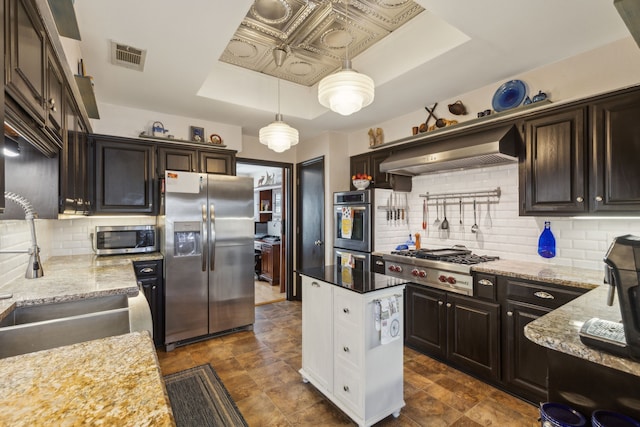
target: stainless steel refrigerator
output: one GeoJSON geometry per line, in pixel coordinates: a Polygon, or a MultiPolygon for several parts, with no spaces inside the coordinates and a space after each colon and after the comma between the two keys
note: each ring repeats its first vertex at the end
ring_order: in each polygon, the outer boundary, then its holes
{"type": "Polygon", "coordinates": [[[165,259],[165,344],[168,351],[183,343],[205,338],[210,335],[251,325],[255,322],[254,304],[254,233],[253,178],[171,171],[166,171],[164,187],[164,215],[160,215],[161,249],[165,259]]]}

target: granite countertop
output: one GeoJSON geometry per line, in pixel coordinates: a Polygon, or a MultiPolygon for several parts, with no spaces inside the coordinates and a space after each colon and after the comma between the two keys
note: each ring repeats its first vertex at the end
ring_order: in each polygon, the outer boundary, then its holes
{"type": "Polygon", "coordinates": [[[588,289],[592,289],[603,283],[604,275],[604,271],[583,269],[572,267],[560,266],[542,263],[508,260],[499,260],[486,262],[472,266],[472,271],[530,280],[588,289]]]}
{"type": "Polygon", "coordinates": [[[353,269],[345,269],[338,265],[327,265],[323,267],[310,268],[298,270],[298,273],[362,294],[406,284],[408,280],[401,279],[372,272],[353,269]]]}
{"type": "Polygon", "coordinates": [[[579,332],[584,322],[594,317],[619,322],[621,318],[617,297],[611,307],[606,304],[609,285],[603,285],[604,271],[591,270],[537,263],[507,260],[498,260],[474,266],[473,271],[574,287],[589,289],[585,294],[526,325],[524,331],[526,337],[541,346],[631,374],[640,376],[640,364],[629,359],[623,358],[586,346],[580,341],[579,332]]]}
{"type": "Polygon", "coordinates": [[[0,300],[0,321],[16,306],[29,305],[68,301],[83,298],[119,294],[126,294],[134,296],[138,294],[138,288],[133,267],[132,261],[163,259],[159,252],[154,254],[106,256],[100,257],[93,255],[61,256],[48,258],[43,264],[44,276],[36,279],[27,279],[22,277],[0,287],[0,294],[10,293],[14,296],[9,299],[0,300]]]}
{"type": "MultiPolygon", "coordinates": [[[[0,414],[0,425],[70,425],[91,424],[143,426],[147,425],[170,426],[175,425],[152,339],[147,332],[138,332],[0,359],[0,405],[3,409],[0,414]]],[[[13,293],[13,298],[0,301],[0,318],[5,317],[15,306],[67,301],[83,298],[117,294],[138,295],[138,288],[132,262],[162,259],[162,254],[153,254],[98,257],[91,255],[52,257],[43,263],[44,276],[37,279],[17,279],[0,288],[0,293],[13,293]]]]}
{"type": "Polygon", "coordinates": [[[148,333],[133,333],[124,335],[76,344],[57,349],[46,350],[0,360],[0,408],[0,425],[23,426],[46,425],[86,425],[171,426],[175,425],[168,398],[161,376],[152,340],[148,333]]]}
{"type": "Polygon", "coordinates": [[[640,376],[640,363],[613,355],[584,345],[579,338],[579,331],[584,322],[594,317],[619,322],[621,318],[617,297],[611,307],[606,304],[609,285],[605,285],[594,289],[551,312],[537,319],[525,326],[525,336],[532,341],[542,346],[602,365],[634,375],[640,376]]]}

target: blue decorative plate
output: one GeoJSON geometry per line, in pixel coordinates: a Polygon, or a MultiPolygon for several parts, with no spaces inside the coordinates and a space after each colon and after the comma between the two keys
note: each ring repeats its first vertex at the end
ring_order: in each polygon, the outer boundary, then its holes
{"type": "Polygon", "coordinates": [[[493,96],[492,105],[493,109],[497,112],[499,112],[517,107],[522,103],[526,95],[527,89],[526,84],[520,80],[511,80],[500,86],[493,96]]]}

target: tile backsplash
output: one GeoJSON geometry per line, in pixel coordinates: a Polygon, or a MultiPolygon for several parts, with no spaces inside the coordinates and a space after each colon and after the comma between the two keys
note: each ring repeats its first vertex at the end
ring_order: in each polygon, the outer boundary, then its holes
{"type": "MultiPolygon", "coordinates": [[[[51,256],[90,254],[94,252],[91,236],[97,225],[150,225],[156,223],[156,218],[147,216],[105,217],[91,216],[89,217],[73,217],[55,220],[35,220],[37,241],[41,250],[40,255],[43,262],[51,256]]],[[[30,232],[25,220],[8,220],[0,222],[0,250],[15,250],[26,249],[30,247],[30,232]]],[[[25,274],[28,255],[24,254],[0,254],[0,287],[5,284],[25,274]]]]}
{"type": "MultiPolygon", "coordinates": [[[[420,233],[422,247],[449,247],[456,244],[464,245],[475,253],[500,256],[501,258],[537,262],[599,270],[603,269],[603,258],[613,238],[625,234],[640,235],[640,211],[637,218],[601,218],[541,217],[518,216],[518,168],[517,163],[462,171],[454,171],[413,177],[413,184],[411,193],[394,193],[390,190],[375,189],[375,225],[374,244],[375,250],[381,252],[390,251],[416,233],[420,233]],[[449,223],[449,231],[433,228],[436,217],[436,207],[433,199],[428,202],[428,222],[426,231],[422,229],[422,195],[427,194],[479,192],[494,190],[499,187],[501,192],[501,198],[491,197],[489,205],[486,197],[478,197],[477,202],[477,215],[478,233],[471,233],[473,222],[473,198],[463,199],[462,225],[460,224],[459,199],[455,198],[447,200],[446,216],[449,223]],[[551,221],[551,228],[556,240],[556,257],[548,260],[537,254],[538,238],[544,227],[544,221],[551,221]],[[408,221],[386,221],[386,207],[390,196],[397,197],[398,204],[404,204],[405,196],[408,203],[408,221]]],[[[439,218],[441,222],[444,218],[443,205],[440,201],[439,218]]]]}

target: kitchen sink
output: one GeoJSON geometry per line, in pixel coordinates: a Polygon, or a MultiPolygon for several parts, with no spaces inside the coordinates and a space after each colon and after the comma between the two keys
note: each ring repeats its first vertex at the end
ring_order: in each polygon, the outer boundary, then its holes
{"type": "Polygon", "coordinates": [[[150,310],[142,292],[135,297],[124,295],[113,295],[75,300],[66,302],[16,307],[7,317],[0,322],[0,358],[4,358],[27,353],[118,335],[140,330],[148,330],[152,333],[150,310]]]}

